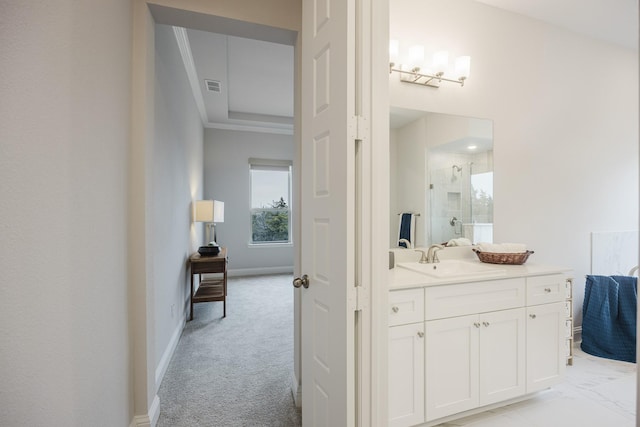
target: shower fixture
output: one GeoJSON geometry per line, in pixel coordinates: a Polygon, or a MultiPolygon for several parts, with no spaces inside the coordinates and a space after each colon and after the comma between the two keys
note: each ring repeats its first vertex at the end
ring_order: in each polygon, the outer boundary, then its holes
{"type": "Polygon", "coordinates": [[[458,178],[456,175],[456,172],[460,173],[462,171],[462,167],[459,166],[454,164],[452,167],[452,169],[451,182],[455,182],[458,178]]]}

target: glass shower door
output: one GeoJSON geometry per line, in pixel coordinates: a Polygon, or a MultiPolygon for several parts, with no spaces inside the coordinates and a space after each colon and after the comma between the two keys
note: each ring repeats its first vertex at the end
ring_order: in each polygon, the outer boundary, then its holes
{"type": "Polygon", "coordinates": [[[431,229],[431,243],[445,243],[452,239],[464,237],[464,224],[471,221],[471,214],[469,169],[469,165],[453,165],[452,167],[437,169],[430,173],[430,207],[431,229]]]}

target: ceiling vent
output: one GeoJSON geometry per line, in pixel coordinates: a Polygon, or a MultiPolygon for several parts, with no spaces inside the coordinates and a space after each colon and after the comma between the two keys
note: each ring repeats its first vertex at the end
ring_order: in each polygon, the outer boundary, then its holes
{"type": "Polygon", "coordinates": [[[220,93],[221,91],[221,85],[220,81],[210,80],[204,80],[208,91],[213,92],[220,93]]]}

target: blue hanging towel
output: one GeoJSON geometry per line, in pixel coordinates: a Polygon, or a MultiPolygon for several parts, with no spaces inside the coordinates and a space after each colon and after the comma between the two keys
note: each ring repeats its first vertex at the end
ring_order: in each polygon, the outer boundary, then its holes
{"type": "Polygon", "coordinates": [[[637,302],[637,277],[627,276],[597,276],[587,276],[583,308],[582,340],[581,349],[587,353],[600,357],[636,363],[636,324],[637,302]]]}
{"type": "Polygon", "coordinates": [[[411,247],[415,245],[415,218],[414,214],[410,213],[402,213],[399,226],[399,238],[398,246],[408,248],[407,244],[404,242],[400,242],[401,239],[405,239],[411,243],[411,247]]]}

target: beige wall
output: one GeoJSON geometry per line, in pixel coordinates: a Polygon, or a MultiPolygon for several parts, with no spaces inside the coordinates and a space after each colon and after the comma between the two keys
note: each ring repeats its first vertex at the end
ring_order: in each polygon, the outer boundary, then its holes
{"type": "Polygon", "coordinates": [[[0,2],[0,62],[0,252],[0,426],[33,426],[128,425],[132,417],[127,294],[127,174],[130,113],[131,1],[117,0],[105,2],[61,0],[56,2],[11,0],[0,2]]]}
{"type": "MultiPolygon", "coordinates": [[[[145,82],[137,73],[135,91],[131,81],[132,4],[129,0],[98,2],[61,0],[57,2],[8,0],[0,5],[1,16],[0,119],[0,232],[0,296],[0,376],[4,393],[0,393],[0,425],[126,425],[149,421],[146,413],[155,390],[155,361],[163,346],[155,335],[155,321],[163,307],[153,307],[153,295],[148,292],[152,278],[144,273],[153,263],[134,254],[146,252],[142,237],[154,228],[144,220],[153,173],[147,166],[153,155],[144,142],[130,145],[130,111],[132,90],[135,106],[150,107],[147,89],[153,88],[153,67],[145,82]],[[130,261],[135,268],[127,276],[127,266],[130,261]],[[134,410],[134,393],[139,394],[138,405],[134,410]],[[143,384],[137,393],[133,384],[143,384]]],[[[300,1],[283,1],[277,3],[226,1],[164,1],[160,3],[287,28],[299,28],[300,1]]],[[[147,72],[150,64],[144,54],[135,57],[137,71],[147,72]]],[[[137,25],[138,40],[147,43],[150,34],[144,25],[137,25]]],[[[143,139],[149,122],[142,120],[132,134],[143,139]]],[[[154,51],[152,43],[141,51],[149,54],[154,51]]],[[[189,223],[183,225],[188,236],[189,223]]]]}

